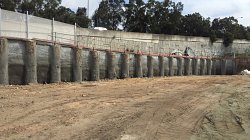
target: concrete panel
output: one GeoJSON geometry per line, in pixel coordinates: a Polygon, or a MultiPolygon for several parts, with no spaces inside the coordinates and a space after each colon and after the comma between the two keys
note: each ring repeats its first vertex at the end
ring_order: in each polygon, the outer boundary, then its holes
{"type": "Polygon", "coordinates": [[[215,63],[215,70],[216,68],[215,73],[216,71],[215,75],[221,75],[221,61],[220,60],[216,60],[215,63]]]}
{"type": "Polygon", "coordinates": [[[64,82],[73,82],[73,68],[74,50],[72,48],[62,47],[61,50],[61,81],[64,82]]]}
{"type": "Polygon", "coordinates": [[[152,56],[147,56],[147,68],[148,70],[147,77],[153,77],[153,60],[152,56]]]}
{"type": "Polygon", "coordinates": [[[207,59],[206,61],[207,67],[206,66],[207,70],[207,75],[211,75],[212,73],[212,60],[211,59],[207,59]]]}
{"type": "Polygon", "coordinates": [[[191,63],[192,67],[192,75],[198,75],[199,71],[198,73],[198,59],[194,58],[192,58],[192,63],[191,61],[192,65],[191,63]]]}
{"type": "Polygon", "coordinates": [[[177,75],[179,76],[183,76],[184,74],[184,59],[182,58],[177,58],[177,68],[178,66],[177,75]]]}
{"type": "Polygon", "coordinates": [[[116,57],[115,53],[108,51],[106,51],[106,62],[107,64],[106,69],[107,73],[105,74],[107,74],[107,78],[110,79],[115,79],[117,76],[116,70],[115,66],[116,68],[116,63],[115,61],[116,57]]]}
{"type": "Polygon", "coordinates": [[[58,44],[54,44],[56,45],[51,46],[52,54],[51,52],[51,57],[52,57],[50,61],[51,63],[50,67],[51,71],[50,76],[51,74],[50,81],[52,83],[56,83],[61,82],[61,46],[58,44]]]}
{"type": "Polygon", "coordinates": [[[200,75],[206,75],[206,59],[200,59],[200,75]]]}
{"type": "Polygon", "coordinates": [[[122,73],[121,67],[122,69],[122,57],[121,53],[115,53],[114,56],[115,54],[114,59],[115,62],[114,63],[115,66],[116,78],[121,79],[121,73],[122,75],[121,71],[122,73]]]}
{"type": "Polygon", "coordinates": [[[147,56],[146,55],[142,55],[141,58],[142,67],[142,71],[143,77],[147,77],[148,72],[147,63],[147,56]]]}
{"type": "Polygon", "coordinates": [[[205,75],[209,74],[207,72],[207,59],[204,59],[204,75],[205,75]]]}
{"type": "Polygon", "coordinates": [[[121,58],[121,62],[122,60],[121,65],[121,76],[120,74],[121,78],[128,78],[129,76],[129,56],[130,58],[129,54],[125,53],[122,53],[121,58]]]}
{"type": "Polygon", "coordinates": [[[135,77],[143,77],[142,68],[142,64],[141,59],[142,61],[142,55],[140,54],[135,54],[135,77]]]}
{"type": "Polygon", "coordinates": [[[50,83],[51,72],[50,71],[50,62],[51,64],[50,60],[52,59],[52,50],[50,46],[46,45],[41,45],[37,44],[37,79],[38,83],[50,83]]]}
{"type": "Polygon", "coordinates": [[[221,73],[219,74],[223,75],[226,75],[227,65],[226,66],[227,61],[225,59],[221,59],[220,62],[221,69],[221,73]]]}
{"type": "Polygon", "coordinates": [[[191,59],[189,58],[185,58],[184,61],[184,75],[189,76],[187,75],[192,75],[192,70],[191,59]]]}
{"type": "Polygon", "coordinates": [[[177,58],[173,58],[173,63],[172,61],[173,65],[172,68],[173,72],[173,76],[177,76],[178,74],[178,69],[177,58]]]}
{"type": "Polygon", "coordinates": [[[25,82],[25,63],[24,65],[25,59],[25,50],[26,42],[22,41],[19,41],[9,40],[9,48],[8,61],[9,59],[8,66],[9,80],[9,84],[19,84],[17,85],[24,84],[25,82]]]}
{"type": "Polygon", "coordinates": [[[197,74],[200,75],[201,75],[201,63],[200,59],[197,59],[197,74]]]}
{"type": "Polygon", "coordinates": [[[234,61],[231,59],[227,60],[226,61],[226,75],[233,75],[234,73],[234,61]]]}
{"type": "Polygon", "coordinates": [[[90,57],[90,52],[89,54],[90,50],[88,49],[83,49],[82,52],[82,60],[83,58],[82,63],[82,80],[87,81],[91,80],[90,79],[90,66],[89,68],[90,61],[89,63],[90,57]]]}
{"type": "Polygon", "coordinates": [[[164,63],[163,61],[164,65],[164,76],[169,76],[169,58],[168,57],[164,57],[164,63]]]}
{"type": "Polygon", "coordinates": [[[164,72],[165,68],[165,64],[164,61],[165,57],[161,56],[158,57],[159,65],[159,76],[164,76],[165,75],[164,72]]]}
{"type": "Polygon", "coordinates": [[[74,60],[73,65],[73,81],[76,82],[81,82],[82,80],[82,49],[78,48],[74,48],[74,57],[73,62],[74,60]]]}
{"type": "Polygon", "coordinates": [[[129,77],[135,77],[135,58],[134,54],[129,54],[129,77]]]}
{"type": "Polygon", "coordinates": [[[28,41],[26,42],[25,53],[25,84],[37,83],[37,60],[36,51],[37,53],[36,48],[36,42],[34,41],[28,41]]]}
{"type": "MultiPolygon", "coordinates": [[[[232,65],[233,69],[233,73],[234,75],[237,74],[238,69],[237,68],[236,58],[235,60],[234,58],[233,63],[233,67],[232,65]]],[[[248,64],[250,64],[249,62],[248,64]]],[[[248,67],[248,69],[249,69],[249,68],[248,67]]]]}
{"type": "Polygon", "coordinates": [[[214,59],[213,58],[211,64],[212,62],[212,68],[211,73],[212,75],[216,75],[216,60],[214,59]]]}
{"type": "Polygon", "coordinates": [[[169,65],[169,74],[168,72],[169,76],[174,76],[174,71],[173,64],[174,66],[173,62],[174,60],[173,59],[175,58],[172,57],[168,57],[169,65]]]}
{"type": "Polygon", "coordinates": [[[107,56],[106,51],[99,51],[98,53],[99,57],[98,55],[99,59],[99,66],[100,70],[99,68],[100,74],[100,79],[106,79],[107,77],[107,58],[106,60],[107,56]]]}
{"type": "Polygon", "coordinates": [[[159,69],[159,61],[158,56],[152,56],[153,70],[153,75],[154,77],[161,76],[159,74],[160,70],[159,69]]]}
{"type": "Polygon", "coordinates": [[[0,84],[7,85],[9,84],[8,69],[8,55],[9,51],[8,48],[9,48],[7,39],[4,39],[0,38],[0,84]]]}
{"type": "Polygon", "coordinates": [[[89,67],[90,65],[90,80],[93,81],[98,81],[100,78],[100,67],[99,63],[100,65],[99,60],[100,60],[99,57],[99,52],[94,50],[91,50],[90,53],[90,59],[89,63],[90,61],[89,67]]]}

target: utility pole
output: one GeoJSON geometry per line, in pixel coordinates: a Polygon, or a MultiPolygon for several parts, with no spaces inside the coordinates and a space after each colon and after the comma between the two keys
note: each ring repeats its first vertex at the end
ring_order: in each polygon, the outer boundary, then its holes
{"type": "Polygon", "coordinates": [[[29,39],[29,13],[30,12],[26,11],[26,38],[29,39]]]}
{"type": "Polygon", "coordinates": [[[89,12],[90,14],[89,4],[89,0],[87,2],[87,15],[89,19],[90,17],[89,12]]]}
{"type": "Polygon", "coordinates": [[[2,27],[1,29],[2,24],[1,26],[2,20],[2,11],[0,7],[0,37],[2,34],[2,27]]]}

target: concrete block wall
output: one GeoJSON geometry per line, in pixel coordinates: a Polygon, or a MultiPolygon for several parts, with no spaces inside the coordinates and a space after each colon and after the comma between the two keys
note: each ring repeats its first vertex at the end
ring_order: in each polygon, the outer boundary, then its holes
{"type": "Polygon", "coordinates": [[[194,75],[207,75],[234,74],[236,64],[235,64],[234,60],[228,59],[221,59],[198,58],[186,57],[163,55],[134,53],[105,50],[95,50],[87,48],[78,48],[74,46],[70,46],[38,41],[0,38],[1,45],[0,48],[0,84],[20,84],[43,83],[70,82],[95,81],[102,79],[119,79],[137,77],[150,77],[194,75]]]}

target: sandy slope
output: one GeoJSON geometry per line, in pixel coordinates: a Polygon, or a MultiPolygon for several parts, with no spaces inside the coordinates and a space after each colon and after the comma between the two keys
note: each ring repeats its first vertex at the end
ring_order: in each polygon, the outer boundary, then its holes
{"type": "Polygon", "coordinates": [[[47,85],[13,86],[0,86],[0,139],[80,139],[118,139],[127,140],[146,139],[150,140],[155,139],[162,139],[166,140],[183,139],[248,139],[250,136],[250,77],[246,76],[213,76],[211,77],[184,77],[132,79],[109,81],[78,83],[67,83],[47,85]]]}

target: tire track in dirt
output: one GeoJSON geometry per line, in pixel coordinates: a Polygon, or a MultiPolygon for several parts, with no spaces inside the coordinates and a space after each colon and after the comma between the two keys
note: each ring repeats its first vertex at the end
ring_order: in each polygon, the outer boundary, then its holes
{"type": "MultiPolygon", "coordinates": [[[[0,125],[0,129],[5,130],[0,132],[0,139],[94,139],[98,140],[119,139],[125,140],[132,139],[162,139],[166,140],[183,139],[189,139],[197,133],[197,129],[200,128],[204,121],[204,116],[209,116],[209,113],[214,109],[216,105],[233,105],[237,104],[236,108],[242,105],[241,102],[236,102],[234,98],[246,104],[249,102],[245,98],[250,88],[248,84],[250,80],[247,78],[237,76],[193,77],[188,77],[155,78],[137,79],[131,79],[112,81],[104,81],[92,83],[73,84],[45,85],[41,86],[37,85],[25,86],[17,86],[20,88],[10,87],[11,91],[8,91],[8,87],[1,88],[1,94],[4,107],[2,114],[7,119],[1,119],[0,125]],[[12,92],[19,93],[12,96],[6,96],[12,92]],[[232,94],[237,90],[242,90],[237,94],[232,94]],[[33,100],[35,104],[29,104],[33,100]],[[19,104],[24,105],[19,108],[19,104]],[[22,113],[19,109],[24,110],[22,113]],[[226,97],[231,95],[229,99],[226,97]],[[28,92],[32,94],[25,94],[28,92]],[[240,85],[244,82],[243,86],[240,85]]],[[[248,112],[239,114],[236,109],[231,112],[226,112],[234,118],[236,124],[242,121],[242,127],[247,133],[246,119],[243,115],[247,114],[250,116],[248,112]]],[[[221,126],[223,126],[220,135],[223,135],[224,127],[231,124],[224,121],[221,126]]]]}
{"type": "Polygon", "coordinates": [[[185,139],[192,135],[192,131],[190,131],[194,125],[187,125],[190,124],[194,124],[197,117],[201,117],[205,110],[210,106],[210,102],[205,103],[203,100],[209,97],[201,97],[204,95],[198,95],[192,94],[193,89],[189,89],[185,86],[182,87],[178,87],[181,89],[186,89],[185,92],[168,94],[169,95],[156,100],[156,101],[151,103],[144,113],[132,127],[127,130],[122,134],[121,138],[124,136],[128,137],[129,136],[138,139],[149,139],[147,140],[156,139],[180,139],[183,133],[188,133],[190,134],[182,139],[185,139]],[[197,104],[206,104],[199,108],[196,107],[197,104]],[[185,121],[185,125],[177,122],[181,122],[185,121]],[[182,100],[181,105],[178,100],[182,100]],[[195,98],[192,96],[198,96],[195,98]],[[188,115],[192,113],[194,115],[188,115]],[[190,96],[191,98],[193,100],[190,100],[190,96]],[[147,122],[146,124],[142,122],[147,122]]]}

